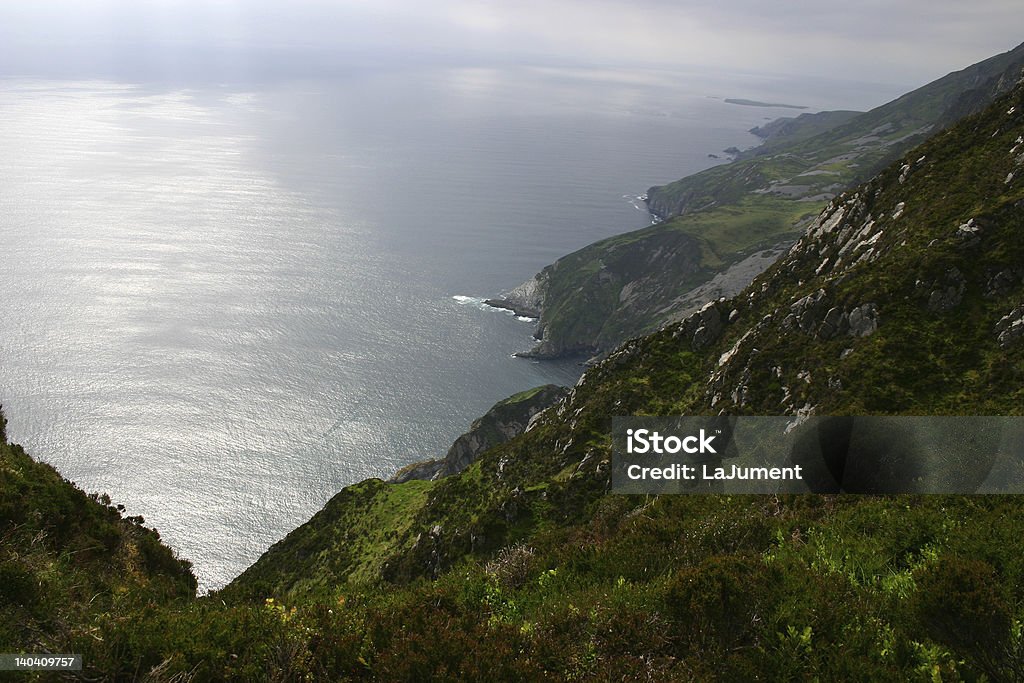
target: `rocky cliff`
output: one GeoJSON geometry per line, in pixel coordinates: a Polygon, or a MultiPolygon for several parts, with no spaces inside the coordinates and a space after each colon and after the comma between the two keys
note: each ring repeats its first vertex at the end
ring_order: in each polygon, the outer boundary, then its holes
{"type": "Polygon", "coordinates": [[[458,437],[443,458],[411,464],[402,469],[389,479],[388,483],[401,483],[412,480],[430,480],[452,475],[462,471],[471,464],[484,452],[525,432],[533,418],[565,395],[568,389],[554,385],[545,385],[512,396],[497,403],[483,416],[474,421],[467,432],[458,437]]]}

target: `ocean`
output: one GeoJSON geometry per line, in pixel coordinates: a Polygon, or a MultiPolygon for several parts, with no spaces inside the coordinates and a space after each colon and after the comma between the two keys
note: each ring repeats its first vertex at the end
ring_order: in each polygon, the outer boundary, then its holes
{"type": "Polygon", "coordinates": [[[480,302],[527,279],[546,264],[597,239],[646,225],[651,221],[638,197],[647,188],[725,161],[722,149],[757,144],[747,128],[799,110],[729,104],[726,98],[789,102],[814,109],[875,106],[896,93],[738,75],[569,68],[360,68],[323,77],[232,84],[5,79],[0,84],[0,398],[9,421],[9,437],[87,491],[105,492],[155,529],[193,565],[203,590],[221,587],[345,486],[368,477],[386,477],[409,462],[442,456],[452,441],[498,399],[542,383],[573,384],[583,368],[573,362],[536,362],[511,357],[531,346],[532,324],[480,302]]]}

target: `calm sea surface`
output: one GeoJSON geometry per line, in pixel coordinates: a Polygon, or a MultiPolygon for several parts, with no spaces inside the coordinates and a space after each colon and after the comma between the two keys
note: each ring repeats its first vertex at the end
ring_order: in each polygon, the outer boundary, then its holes
{"type": "Polygon", "coordinates": [[[858,105],[747,78],[724,84],[689,75],[526,69],[406,69],[243,87],[0,80],[0,398],[10,421],[9,436],[88,491],[105,491],[156,528],[194,567],[204,589],[222,586],[346,485],[368,477],[385,477],[412,461],[437,456],[489,406],[511,393],[547,382],[573,383],[581,370],[573,364],[536,363],[509,357],[531,345],[532,325],[477,303],[524,280],[556,258],[597,239],[649,223],[633,198],[647,188],[718,163],[707,155],[757,142],[745,129],[794,110],[727,105],[721,97],[792,99],[813,108],[858,105]]]}

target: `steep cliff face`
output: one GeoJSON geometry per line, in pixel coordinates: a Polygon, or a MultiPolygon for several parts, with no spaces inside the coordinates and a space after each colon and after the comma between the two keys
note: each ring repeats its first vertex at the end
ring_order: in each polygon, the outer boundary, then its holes
{"type": "Polygon", "coordinates": [[[1024,64],[1023,46],[949,75],[870,112],[854,115],[850,112],[821,113],[793,119],[762,146],[743,153],[737,160],[648,191],[647,204],[652,213],[665,220],[655,226],[590,245],[544,269],[531,283],[531,316],[539,311],[538,345],[529,355],[544,357],[605,354],[630,337],[651,332],[684,316],[707,301],[697,301],[702,294],[731,295],[761,271],[750,262],[727,277],[739,286],[706,293],[701,287],[766,249],[795,240],[812,217],[837,193],[865,179],[915,145],[962,116],[982,108],[1017,82],[1024,64]],[[646,268],[618,269],[618,263],[647,264],[646,268]]]}
{"type": "Polygon", "coordinates": [[[485,303],[494,307],[507,309],[512,311],[518,315],[533,318],[539,318],[544,306],[544,299],[548,283],[548,269],[540,273],[504,294],[500,298],[487,300],[485,303]]]}
{"type": "MultiPolygon", "coordinates": [[[[795,202],[777,203],[759,196],[728,210],[693,215],[685,224],[657,225],[600,241],[554,262],[529,282],[534,302],[539,302],[541,310],[536,334],[537,346],[519,355],[536,358],[589,357],[602,355],[629,337],[657,330],[663,324],[683,318],[711,298],[734,295],[774,260],[769,257],[796,238],[799,226],[812,217],[806,205],[795,202]]],[[[522,298],[512,293],[490,303],[520,311],[529,310],[518,303],[522,298]]]]}
{"type": "Polygon", "coordinates": [[[630,234],[629,239],[612,238],[565,257],[548,267],[533,281],[544,296],[536,337],[539,341],[535,348],[519,355],[532,358],[588,357],[615,344],[633,319],[647,314],[651,302],[663,302],[676,285],[660,277],[663,272],[673,272],[680,280],[697,282],[704,279],[706,270],[698,240],[689,234],[651,230],[630,234]]]}
{"type": "Polygon", "coordinates": [[[745,298],[735,302],[729,317],[748,320],[742,332],[722,333],[728,344],[710,372],[705,389],[706,407],[716,410],[770,412],[886,412],[915,410],[957,413],[965,403],[981,413],[1011,410],[1023,394],[1012,371],[1021,358],[1014,334],[1024,272],[1024,189],[1020,177],[1024,163],[1024,121],[1018,89],[1003,111],[990,113],[935,138],[862,187],[831,202],[798,243],[745,298]]]}

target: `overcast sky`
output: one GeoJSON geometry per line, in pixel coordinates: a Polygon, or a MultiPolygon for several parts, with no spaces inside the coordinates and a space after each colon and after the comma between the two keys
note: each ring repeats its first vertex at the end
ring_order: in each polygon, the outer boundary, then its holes
{"type": "Polygon", "coordinates": [[[286,63],[291,71],[339,67],[353,59],[395,58],[442,59],[460,63],[565,63],[628,66],[634,64],[692,67],[832,77],[915,86],[1019,44],[1024,38],[1024,9],[1020,0],[680,0],[521,0],[496,2],[459,0],[129,0],[0,0],[0,75],[78,75],[82,71],[142,74],[148,68],[170,73],[203,67],[228,78],[238,67],[259,70],[286,63]]]}

